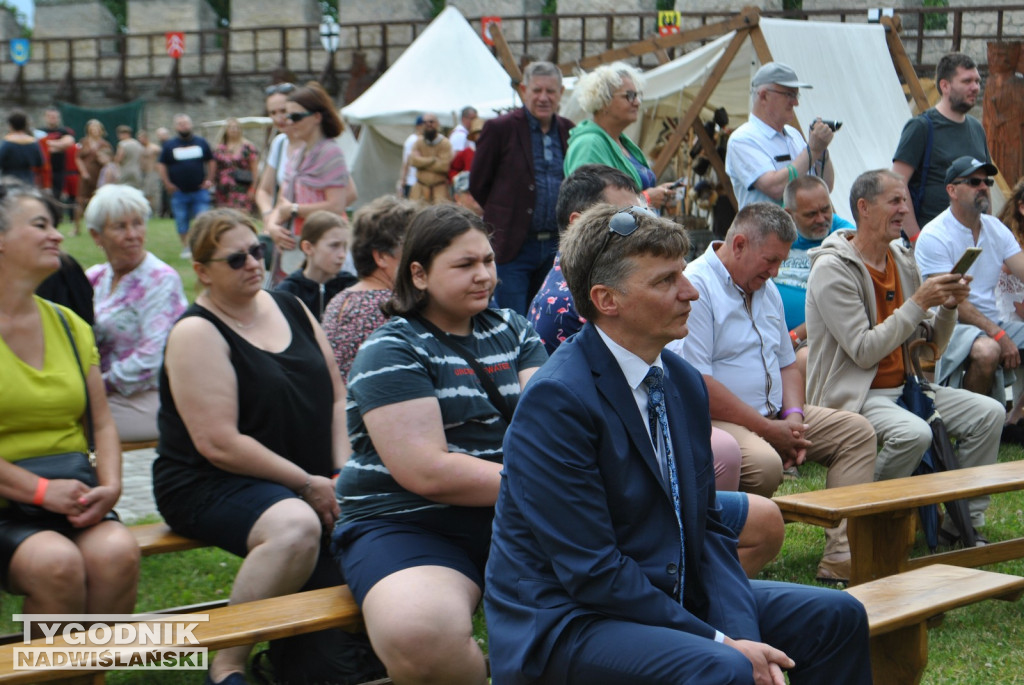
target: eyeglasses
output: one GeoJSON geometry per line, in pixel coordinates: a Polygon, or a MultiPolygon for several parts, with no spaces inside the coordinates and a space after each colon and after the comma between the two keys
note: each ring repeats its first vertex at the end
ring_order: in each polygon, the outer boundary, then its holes
{"type": "Polygon", "coordinates": [[[305,119],[306,118],[316,114],[316,112],[293,112],[288,114],[286,118],[292,122],[292,123],[296,123],[305,119]]]}
{"type": "Polygon", "coordinates": [[[295,90],[296,86],[291,83],[282,83],[269,86],[264,91],[266,96],[277,94],[286,94],[295,90]]]}
{"type": "Polygon", "coordinates": [[[960,179],[951,182],[954,185],[966,184],[974,188],[978,188],[983,184],[991,188],[995,183],[994,178],[990,177],[985,178],[971,177],[972,178],[960,179]]]}
{"type": "Polygon", "coordinates": [[[642,99],[642,95],[637,91],[631,90],[627,90],[622,93],[625,100],[631,104],[635,104],[642,99]]]}
{"type": "Polygon", "coordinates": [[[263,243],[255,243],[249,247],[247,251],[241,251],[232,253],[225,257],[219,258],[210,258],[207,262],[224,262],[233,270],[240,270],[246,265],[248,257],[251,256],[262,265],[265,253],[265,247],[263,243]]]}
{"type": "Polygon", "coordinates": [[[799,92],[795,93],[787,91],[783,91],[774,89],[765,89],[769,92],[775,93],[785,97],[793,101],[799,101],[799,92]]]}

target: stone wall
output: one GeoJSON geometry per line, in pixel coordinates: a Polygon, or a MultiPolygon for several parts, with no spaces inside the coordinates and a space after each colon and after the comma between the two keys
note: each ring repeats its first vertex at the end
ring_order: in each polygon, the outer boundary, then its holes
{"type": "Polygon", "coordinates": [[[10,10],[0,7],[0,40],[8,40],[21,37],[21,30],[16,21],[15,16],[10,10]]]}

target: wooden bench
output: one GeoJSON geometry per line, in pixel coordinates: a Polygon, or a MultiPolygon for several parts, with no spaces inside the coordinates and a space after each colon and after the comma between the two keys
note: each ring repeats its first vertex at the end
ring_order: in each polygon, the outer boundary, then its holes
{"type": "MultiPolygon", "coordinates": [[[[338,586],[202,611],[209,616],[209,621],[199,623],[192,633],[198,644],[191,646],[204,647],[211,651],[286,637],[329,628],[339,628],[350,631],[363,630],[361,614],[347,586],[338,586]]],[[[26,646],[20,643],[0,646],[0,683],[34,683],[58,680],[85,675],[82,671],[41,670],[37,671],[14,670],[14,649],[26,646]]],[[[123,653],[154,654],[160,651],[161,646],[137,645],[118,645],[118,651],[123,653]]],[[[54,637],[53,648],[81,649],[80,645],[68,644],[63,637],[54,637]]],[[[32,641],[32,646],[46,646],[44,638],[32,641]]],[[[103,682],[101,675],[93,678],[93,682],[103,682]]]]}
{"type": "MultiPolygon", "coordinates": [[[[991,598],[1013,601],[1024,592],[1024,578],[979,570],[941,565],[928,567],[867,583],[847,590],[865,605],[869,620],[875,684],[906,684],[918,682],[927,662],[927,628],[931,620],[949,610],[991,598]]],[[[339,586],[208,610],[209,621],[200,623],[192,633],[200,647],[215,650],[330,628],[362,630],[360,611],[347,587],[339,586]]],[[[12,644],[0,647],[0,683],[38,683],[85,675],[79,671],[17,671],[13,669],[15,648],[23,645],[12,644]]],[[[159,646],[123,645],[118,650],[143,655],[159,651],[159,646]]],[[[55,638],[54,647],[68,646],[63,638],[55,638]]],[[[102,673],[91,677],[93,683],[102,683],[102,673]]],[[[31,644],[41,646],[46,642],[39,638],[31,644]]]]}
{"type": "Polygon", "coordinates": [[[129,530],[135,537],[140,547],[142,556],[146,556],[206,547],[207,543],[185,537],[176,533],[164,522],[157,523],[129,526],[129,530]]]}
{"type": "Polygon", "coordinates": [[[1024,489],[1024,460],[944,472],[774,497],[786,522],[800,522],[835,528],[843,518],[847,520],[851,555],[851,585],[938,563],[974,567],[1024,557],[1024,537],[973,548],[957,550],[910,559],[918,506],[1024,489]]]}
{"type": "Polygon", "coordinates": [[[852,587],[846,590],[864,604],[868,614],[871,638],[871,657],[875,685],[912,685],[920,682],[928,657],[927,630],[944,612],[988,599],[1015,601],[1024,591],[1024,578],[981,570],[940,564],[935,564],[852,587]]]}
{"type": "Polygon", "coordinates": [[[132,451],[146,449],[157,448],[158,440],[152,440],[150,441],[126,442],[121,442],[121,449],[122,453],[132,451]]]}

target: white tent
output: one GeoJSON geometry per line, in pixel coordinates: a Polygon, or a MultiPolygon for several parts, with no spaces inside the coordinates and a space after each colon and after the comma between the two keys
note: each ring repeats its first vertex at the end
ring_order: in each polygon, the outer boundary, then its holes
{"type": "MultiPolygon", "coordinates": [[[[850,219],[849,189],[857,175],[869,169],[890,167],[903,125],[912,115],[890,55],[882,25],[799,21],[763,18],[758,22],[774,60],[791,65],[801,80],[815,86],[801,91],[799,104],[795,111],[804,135],[815,116],[844,122],[829,148],[837,176],[832,196],[838,214],[850,219]]],[[[668,118],[676,120],[687,110],[736,33],[731,32],[679,58],[646,72],[642,131],[628,131],[648,154],[667,140],[672,133],[668,118]]],[[[751,78],[760,65],[750,40],[746,40],[709,99],[710,107],[726,107],[733,129],[749,116],[751,78]]],[[[584,116],[571,100],[563,102],[563,114],[579,121],[584,116]]]]}
{"type": "Polygon", "coordinates": [[[464,106],[473,105],[482,118],[493,118],[502,110],[518,105],[508,75],[459,11],[450,5],[437,17],[380,78],[355,101],[341,110],[348,123],[362,125],[359,158],[350,166],[362,202],[394,191],[402,161],[402,143],[412,131],[416,117],[424,112],[437,113],[443,127],[458,124],[458,113],[464,106]]]}

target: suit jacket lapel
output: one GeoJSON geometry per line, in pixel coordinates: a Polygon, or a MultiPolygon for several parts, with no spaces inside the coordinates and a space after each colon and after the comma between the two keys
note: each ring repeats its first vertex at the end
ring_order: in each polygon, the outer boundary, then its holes
{"type": "Polygon", "coordinates": [[[520,109],[521,117],[521,125],[516,127],[516,137],[522,153],[529,165],[529,171],[532,178],[536,177],[535,166],[533,156],[532,141],[529,120],[525,109],[520,109]]]}
{"type": "Polygon", "coordinates": [[[595,380],[596,387],[621,420],[631,441],[644,462],[655,476],[666,496],[671,498],[670,489],[662,474],[652,441],[644,424],[645,418],[640,415],[630,387],[626,382],[617,362],[591,324],[587,324],[577,337],[586,351],[595,380]]]}

